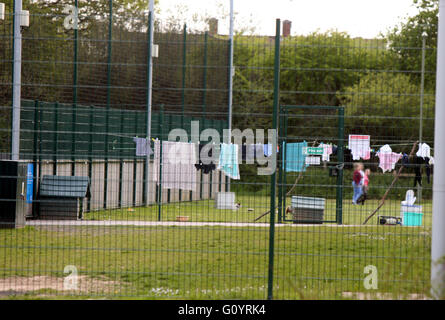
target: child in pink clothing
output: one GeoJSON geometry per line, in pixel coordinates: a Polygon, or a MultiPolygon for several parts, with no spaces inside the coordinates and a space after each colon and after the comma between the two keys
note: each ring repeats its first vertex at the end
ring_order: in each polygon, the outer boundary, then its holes
{"type": "Polygon", "coordinates": [[[367,196],[369,188],[369,176],[371,172],[369,168],[364,171],[363,178],[362,194],[360,197],[357,201],[357,203],[362,203],[360,204],[364,205],[364,203],[367,198],[367,196]]]}

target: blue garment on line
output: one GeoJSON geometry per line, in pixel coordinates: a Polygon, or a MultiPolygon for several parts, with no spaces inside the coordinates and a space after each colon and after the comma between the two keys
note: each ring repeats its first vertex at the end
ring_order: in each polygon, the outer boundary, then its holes
{"type": "Polygon", "coordinates": [[[303,154],[303,148],[308,146],[306,141],[305,141],[300,143],[289,143],[283,142],[283,147],[285,154],[285,160],[283,163],[283,167],[286,172],[305,172],[307,167],[306,162],[306,155],[303,154]]]}
{"type": "Polygon", "coordinates": [[[218,169],[224,172],[226,176],[230,177],[230,178],[239,180],[240,179],[238,159],[238,145],[234,144],[227,144],[223,143],[221,146],[218,169]]]}
{"type": "Polygon", "coordinates": [[[264,155],[265,157],[269,157],[272,156],[272,144],[264,144],[264,155]]]}

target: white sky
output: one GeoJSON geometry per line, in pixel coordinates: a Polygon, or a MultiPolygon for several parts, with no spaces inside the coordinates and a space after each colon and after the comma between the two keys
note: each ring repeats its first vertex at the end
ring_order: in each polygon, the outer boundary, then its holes
{"type": "MultiPolygon", "coordinates": [[[[306,34],[318,29],[323,32],[329,29],[335,29],[348,32],[352,37],[374,38],[381,32],[386,33],[387,29],[395,25],[408,15],[414,15],[417,11],[412,0],[266,0],[234,0],[234,7],[237,14],[235,22],[235,29],[240,29],[243,25],[256,26],[256,34],[269,35],[275,35],[275,19],[292,20],[292,34],[306,34]]],[[[230,0],[160,0],[156,9],[160,9],[160,19],[170,16],[180,17],[177,13],[177,6],[186,6],[188,9],[187,18],[193,14],[215,16],[220,17],[223,11],[229,13],[230,0]],[[218,3],[223,4],[224,8],[218,7],[218,3]]],[[[228,34],[228,16],[226,20],[220,20],[219,30],[220,34],[228,34]]],[[[185,21],[184,16],[178,19],[185,21]]]]}

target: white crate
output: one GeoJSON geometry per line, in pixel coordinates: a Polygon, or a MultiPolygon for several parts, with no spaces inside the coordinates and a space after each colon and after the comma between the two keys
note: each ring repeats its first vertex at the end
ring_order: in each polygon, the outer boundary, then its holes
{"type": "Polygon", "coordinates": [[[234,209],[236,208],[235,203],[235,193],[233,192],[220,192],[216,194],[216,198],[215,205],[216,209],[234,209]]]}

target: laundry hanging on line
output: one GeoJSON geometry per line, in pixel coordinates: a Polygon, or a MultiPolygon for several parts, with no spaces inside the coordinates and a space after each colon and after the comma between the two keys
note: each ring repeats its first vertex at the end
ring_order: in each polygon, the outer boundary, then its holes
{"type": "MultiPolygon", "coordinates": [[[[265,157],[269,157],[272,156],[272,151],[273,145],[270,143],[266,144],[263,145],[264,155],[265,157]]],[[[279,147],[277,144],[276,152],[278,153],[279,151],[279,147]]]]}
{"type": "Polygon", "coordinates": [[[142,138],[134,137],[133,140],[136,144],[136,156],[144,156],[151,155],[153,154],[153,150],[151,149],[149,140],[145,138],[142,138]]]}
{"type": "Polygon", "coordinates": [[[239,145],[239,153],[241,154],[241,158],[244,163],[248,164],[252,164],[256,161],[254,160],[265,156],[265,146],[267,145],[261,144],[245,144],[243,145],[239,145]]]}
{"type": "Polygon", "coordinates": [[[415,176],[414,181],[414,187],[418,186],[416,185],[422,186],[422,167],[425,167],[425,173],[427,178],[427,182],[429,185],[432,172],[432,169],[431,158],[427,157],[423,158],[416,155],[416,156],[413,157],[413,164],[415,176]]]}
{"type": "Polygon", "coordinates": [[[217,168],[223,172],[228,177],[236,180],[240,180],[239,167],[239,149],[238,145],[234,144],[228,144],[222,143],[221,147],[218,166],[217,168]]]}
{"type": "Polygon", "coordinates": [[[420,145],[419,143],[419,148],[416,154],[419,157],[426,158],[431,158],[430,149],[431,151],[431,149],[429,145],[425,143],[421,143],[420,145]]]}
{"type": "Polygon", "coordinates": [[[371,150],[370,145],[370,136],[368,135],[349,135],[349,148],[351,151],[353,161],[354,160],[358,160],[362,159],[365,160],[369,160],[370,158],[370,154],[371,150]]]}
{"type": "Polygon", "coordinates": [[[155,143],[153,176],[153,180],[162,185],[162,189],[178,189],[183,190],[196,191],[197,183],[197,178],[195,164],[197,163],[196,156],[196,145],[193,143],[166,141],[162,141],[162,171],[160,166],[161,160],[160,143],[158,139],[155,143]],[[161,170],[161,179],[159,179],[159,173],[161,170]]]}
{"type": "Polygon", "coordinates": [[[212,145],[208,143],[206,144],[199,144],[199,152],[198,159],[199,159],[197,164],[195,164],[195,168],[202,171],[202,173],[206,174],[210,173],[216,169],[215,159],[213,159],[213,148],[215,148],[214,144],[212,145]]]}
{"type": "Polygon", "coordinates": [[[320,160],[328,162],[330,161],[330,156],[333,152],[333,146],[329,144],[320,143],[319,146],[319,147],[323,148],[323,152],[322,159],[320,160]]]}
{"type": "Polygon", "coordinates": [[[283,147],[285,151],[285,160],[283,163],[283,167],[286,172],[305,172],[307,167],[306,160],[306,155],[304,155],[303,148],[307,147],[308,145],[306,141],[298,143],[288,143],[284,142],[283,147]]]}
{"type": "Polygon", "coordinates": [[[402,154],[400,153],[394,153],[389,145],[385,144],[387,145],[382,146],[378,152],[377,153],[377,157],[379,157],[379,167],[382,169],[383,173],[387,171],[391,171],[395,169],[395,166],[398,161],[402,158],[402,154]]]}

